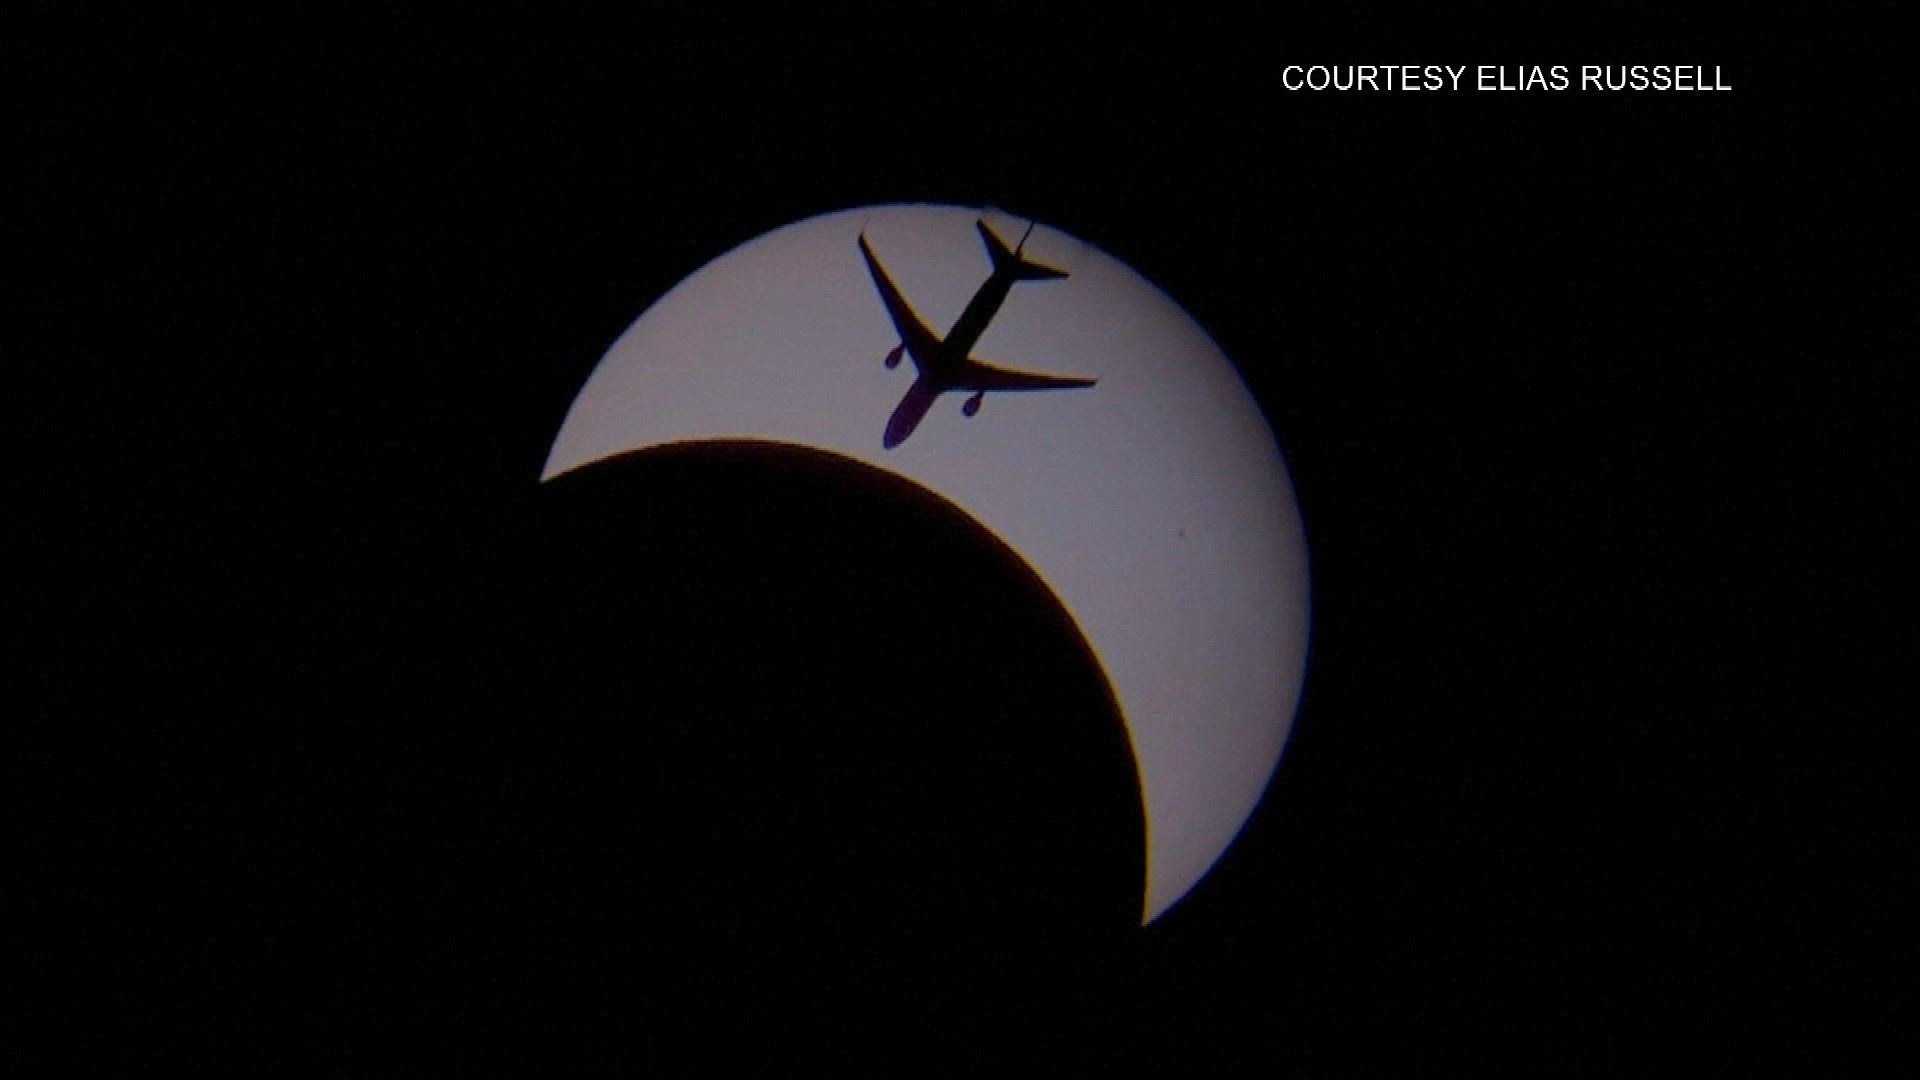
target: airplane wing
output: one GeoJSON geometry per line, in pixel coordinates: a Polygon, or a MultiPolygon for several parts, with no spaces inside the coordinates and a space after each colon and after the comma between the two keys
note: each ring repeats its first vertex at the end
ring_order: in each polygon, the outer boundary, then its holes
{"type": "Polygon", "coordinates": [[[1080,388],[1094,385],[1098,380],[1093,378],[1050,375],[1013,370],[975,359],[970,358],[952,383],[952,389],[967,391],[981,391],[1002,392],[1080,388]]]}
{"type": "Polygon", "coordinates": [[[892,281],[877,259],[863,233],[859,238],[859,246],[875,285],[900,338],[918,369],[924,372],[928,365],[928,360],[940,344],[940,338],[926,326],[892,281]]]}

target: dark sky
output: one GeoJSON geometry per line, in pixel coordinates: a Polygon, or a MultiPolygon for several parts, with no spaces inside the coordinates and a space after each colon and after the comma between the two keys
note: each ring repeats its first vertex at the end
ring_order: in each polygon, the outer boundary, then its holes
{"type": "MultiPolygon", "coordinates": [[[[924,1059],[1021,1054],[1034,1038],[1065,1063],[1192,1063],[1333,1074],[1449,1062],[1620,1072],[1755,1051],[1770,1061],[1833,1062],[1902,1015],[1872,988],[1888,972],[1908,836],[1892,812],[1917,639],[1891,572],[1908,546],[1901,496],[1915,462],[1895,370],[1913,352],[1911,240],[1891,158],[1912,106],[1871,23],[1775,19],[1474,28],[1243,25],[1221,16],[1042,18],[1012,8],[949,6],[767,24],[734,13],[563,26],[536,15],[480,20],[133,17],[30,27],[8,103],[15,282],[8,353],[17,512],[15,688],[28,742],[7,765],[25,829],[32,980],[55,1055],[140,1055],[173,1038],[262,1061],[363,1061],[541,1027],[510,1005],[458,996],[494,958],[473,935],[502,915],[473,900],[448,946],[384,968],[284,945],[341,909],[370,913],[369,956],[432,925],[377,913],[482,886],[448,871],[429,737],[462,739],[468,764],[514,759],[483,690],[542,609],[524,586],[526,491],[573,394],[611,340],[663,290],[731,246],[804,215],[872,202],[921,200],[1004,207],[1094,241],[1181,299],[1242,369],[1289,457],[1314,559],[1313,657],[1295,737],[1263,807],[1213,875],[1149,934],[1007,975],[1025,991],[846,989],[773,1040],[873,1029],[914,1033],[924,1059]],[[1283,63],[1720,63],[1737,90],[1722,94],[1286,95],[1274,80],[1283,63]],[[428,1038],[399,1021],[402,973],[453,995],[428,1038]],[[387,818],[317,808],[369,789],[395,791],[387,818]],[[371,861],[353,856],[394,825],[425,838],[371,861]]],[[[621,1063],[721,1018],[736,1031],[807,989],[650,1004],[593,1029],[583,1057],[621,1063]]],[[[470,842],[495,879],[530,875],[506,817],[470,842]]],[[[519,975],[544,986],[571,969],[515,954],[519,975]]],[[[549,1011],[590,1015],[602,999],[577,986],[549,1011]]],[[[800,980],[812,942],[766,962],[800,980]]],[[[782,559],[771,536],[728,548],[782,559]]],[[[957,609],[956,640],[990,628],[957,609]]]]}

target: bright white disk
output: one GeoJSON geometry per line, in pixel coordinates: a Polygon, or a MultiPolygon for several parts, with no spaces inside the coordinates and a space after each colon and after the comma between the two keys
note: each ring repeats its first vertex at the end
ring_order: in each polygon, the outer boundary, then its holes
{"type": "Polygon", "coordinates": [[[1088,244],[1040,225],[1026,242],[1024,257],[1069,272],[1065,280],[1018,283],[973,350],[977,357],[1020,370],[1098,377],[1094,387],[1036,393],[989,393],[976,417],[963,416],[964,393],[944,394],[905,444],[883,450],[881,432],[915,375],[912,362],[887,370],[882,359],[899,341],[856,245],[862,230],[895,282],[935,333],[945,334],[991,268],[973,223],[981,216],[1011,243],[1027,228],[1024,220],[954,206],[902,205],[843,211],[789,225],[732,250],[689,277],[642,315],[610,349],[574,402],[550,452],[543,479],[630,450],[676,442],[731,438],[769,440],[825,449],[906,476],[960,506],[1020,554],[1052,589],[1092,646],[1120,704],[1140,771],[1147,819],[1146,922],[1176,903],[1219,858],[1256,805],[1281,755],[1300,696],[1307,647],[1308,577],[1304,536],[1288,473],[1267,423],[1227,358],[1184,310],[1134,271],[1088,244]]]}

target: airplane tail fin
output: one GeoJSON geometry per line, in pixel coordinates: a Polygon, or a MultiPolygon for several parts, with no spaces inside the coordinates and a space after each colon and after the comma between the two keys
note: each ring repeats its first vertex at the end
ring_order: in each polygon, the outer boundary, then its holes
{"type": "MultiPolygon", "coordinates": [[[[975,223],[986,245],[996,273],[1009,273],[1018,281],[1057,279],[1068,277],[1066,272],[1025,260],[1020,253],[1020,249],[1009,249],[984,221],[980,220],[975,223]]],[[[1024,236],[1020,247],[1024,248],[1024,236]]],[[[1031,224],[1028,229],[1029,235],[1032,230],[1031,224]]]]}

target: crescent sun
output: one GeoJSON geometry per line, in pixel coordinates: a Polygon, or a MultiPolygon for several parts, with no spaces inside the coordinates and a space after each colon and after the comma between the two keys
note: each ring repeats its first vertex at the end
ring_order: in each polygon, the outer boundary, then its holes
{"type": "Polygon", "coordinates": [[[1120,705],[1139,771],[1148,833],[1143,923],[1166,913],[1216,862],[1252,813],[1278,764],[1300,700],[1308,643],[1309,583],[1305,538],[1289,475],[1272,431],[1230,360],[1178,304],[1120,261],[1059,231],[995,213],[942,205],[887,205],[824,214],[774,230],[711,261],[646,310],[608,350],[574,401],[545,462],[543,480],[625,452],[680,442],[753,439],[827,450],[905,476],[960,507],[1023,557],[1071,614],[1094,651],[1120,705]]]}

